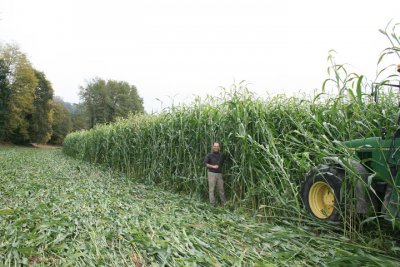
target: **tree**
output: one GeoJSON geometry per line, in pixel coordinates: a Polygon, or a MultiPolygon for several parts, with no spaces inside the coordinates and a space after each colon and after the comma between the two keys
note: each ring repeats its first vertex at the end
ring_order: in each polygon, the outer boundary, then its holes
{"type": "Polygon", "coordinates": [[[7,78],[9,74],[9,70],[4,59],[0,58],[0,141],[4,141],[6,138],[6,131],[9,115],[9,100],[11,91],[10,90],[9,84],[7,78]]]}
{"type": "Polygon", "coordinates": [[[34,111],[30,117],[30,126],[29,130],[30,136],[30,141],[36,143],[46,143],[50,140],[52,129],[52,108],[51,101],[53,98],[53,89],[50,82],[46,78],[44,73],[39,71],[35,70],[35,75],[38,81],[37,87],[35,89],[33,105],[34,105],[34,111]]]}
{"type": "Polygon", "coordinates": [[[64,107],[63,103],[59,100],[52,100],[51,103],[52,108],[53,112],[52,117],[53,117],[52,124],[52,133],[50,141],[51,144],[60,145],[61,145],[66,135],[72,130],[72,126],[71,115],[69,111],[64,107]]]}
{"type": "Polygon", "coordinates": [[[6,140],[10,140],[17,143],[24,143],[29,142],[29,121],[34,111],[34,95],[38,82],[35,72],[31,64],[24,53],[22,53],[16,45],[7,45],[1,48],[1,58],[3,62],[3,69],[6,70],[6,80],[8,85],[9,93],[5,91],[4,95],[8,95],[8,102],[5,122],[4,135],[6,140]]]}
{"type": "Polygon", "coordinates": [[[80,87],[80,96],[83,101],[88,118],[90,128],[94,127],[95,124],[99,123],[103,123],[107,122],[106,113],[107,115],[107,107],[106,102],[109,100],[107,99],[106,82],[103,80],[99,79],[95,79],[90,83],[88,84],[86,88],[80,87]]]}
{"type": "Polygon", "coordinates": [[[95,124],[100,123],[106,123],[114,121],[116,117],[125,117],[130,113],[143,113],[144,111],[142,98],[139,97],[136,87],[127,83],[128,82],[110,80],[106,81],[99,78],[95,78],[85,87],[80,87],[80,95],[87,114],[90,128],[94,127],[95,124]]]}
{"type": "Polygon", "coordinates": [[[77,131],[90,128],[89,127],[88,122],[85,112],[85,108],[83,104],[73,104],[73,108],[71,112],[70,110],[73,128],[72,131],[77,131]]]}
{"type": "Polygon", "coordinates": [[[140,113],[144,113],[143,100],[139,96],[136,87],[130,85],[126,82],[119,82],[111,80],[107,82],[107,87],[110,88],[109,103],[109,121],[117,117],[126,117],[129,112],[140,113]]]}
{"type": "Polygon", "coordinates": [[[44,73],[34,69],[24,53],[22,53],[16,45],[8,45],[2,46],[0,43],[0,141],[10,141],[16,143],[27,143],[31,142],[40,143],[46,143],[52,138],[53,143],[61,143],[65,135],[71,131],[71,114],[59,103],[52,103],[53,95],[53,89],[51,84],[46,78],[44,73]],[[52,136],[52,128],[56,130],[52,136]],[[53,116],[56,118],[55,123],[53,123],[53,116]]]}
{"type": "Polygon", "coordinates": [[[64,101],[61,97],[55,96],[54,99],[58,101],[67,109],[71,116],[72,126],[72,131],[77,131],[89,128],[88,123],[88,119],[85,112],[85,108],[83,104],[81,103],[75,104],[77,103],[72,103],[64,101]]]}

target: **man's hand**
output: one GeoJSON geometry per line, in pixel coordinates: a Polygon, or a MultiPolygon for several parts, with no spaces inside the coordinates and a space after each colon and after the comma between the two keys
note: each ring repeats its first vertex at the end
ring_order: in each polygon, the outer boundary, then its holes
{"type": "Polygon", "coordinates": [[[210,168],[214,169],[218,169],[219,167],[220,166],[216,165],[207,164],[207,167],[210,168]]]}

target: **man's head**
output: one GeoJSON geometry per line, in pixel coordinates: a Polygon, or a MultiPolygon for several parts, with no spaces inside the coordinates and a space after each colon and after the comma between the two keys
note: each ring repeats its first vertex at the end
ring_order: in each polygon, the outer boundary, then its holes
{"type": "Polygon", "coordinates": [[[214,142],[212,147],[212,151],[215,153],[219,152],[220,150],[220,144],[216,142],[214,142]]]}

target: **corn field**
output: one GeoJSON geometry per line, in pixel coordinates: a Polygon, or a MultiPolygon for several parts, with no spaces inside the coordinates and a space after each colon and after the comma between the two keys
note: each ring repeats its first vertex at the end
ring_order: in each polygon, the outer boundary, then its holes
{"type": "Polygon", "coordinates": [[[158,115],[148,116],[133,116],[110,125],[100,125],[91,130],[69,134],[64,143],[64,153],[94,163],[98,163],[123,172],[148,184],[156,184],[175,191],[206,198],[207,190],[206,172],[202,162],[214,141],[219,141],[228,159],[224,171],[228,198],[231,206],[248,210],[260,212],[267,217],[302,217],[302,205],[299,195],[299,187],[304,179],[304,175],[324,157],[347,153],[338,142],[368,136],[379,136],[381,127],[395,127],[397,95],[390,93],[382,96],[379,103],[374,103],[369,95],[365,95],[359,90],[346,89],[333,98],[321,94],[309,101],[294,97],[277,96],[269,99],[254,98],[243,83],[222,93],[220,97],[197,100],[189,106],[172,107],[158,115]]]}
{"type": "MultiPolygon", "coordinates": [[[[398,266],[400,253],[398,219],[383,220],[379,214],[356,215],[353,187],[345,188],[347,181],[355,183],[360,175],[350,173],[344,186],[345,211],[339,221],[318,221],[307,212],[301,198],[301,188],[307,173],[322,162],[324,158],[337,156],[344,160],[353,157],[342,141],[383,135],[381,130],[384,126],[390,135],[397,129],[400,93],[383,84],[400,82],[397,74],[381,78],[391,66],[381,68],[374,83],[359,74],[348,72],[343,64],[337,64],[331,53],[328,58],[331,65],[328,70],[329,77],[312,96],[255,96],[245,81],[222,89],[218,95],[195,99],[191,104],[173,106],[151,115],[131,115],[126,119],[117,119],[114,123],[97,125],[92,129],[68,134],[61,149],[25,148],[0,145],[0,266],[386,266],[398,266]],[[226,159],[223,169],[227,202],[223,208],[208,205],[207,173],[203,160],[214,142],[219,142],[226,159]]],[[[383,32],[394,46],[383,51],[378,61],[378,68],[387,55],[399,53],[400,39],[394,34],[387,34],[387,27],[383,32]]]]}
{"type": "MultiPolygon", "coordinates": [[[[289,97],[284,95],[262,98],[254,95],[244,81],[229,88],[221,88],[219,96],[198,98],[189,105],[172,106],[155,115],[140,115],[118,120],[114,123],[107,125],[98,125],[91,130],[72,133],[64,141],[63,149],[66,154],[87,161],[104,165],[148,184],[156,185],[205,200],[207,199],[207,188],[206,171],[202,163],[205,155],[209,152],[213,142],[221,143],[223,152],[227,157],[224,172],[229,207],[252,213],[265,220],[277,218],[290,218],[300,221],[307,220],[299,194],[301,185],[307,172],[320,163],[322,158],[329,156],[351,157],[341,142],[359,138],[381,136],[381,128],[385,126],[390,134],[396,129],[399,93],[382,84],[389,82],[398,83],[398,76],[387,72],[391,65],[382,67],[390,55],[398,53],[400,48],[395,44],[400,43],[395,24],[392,33],[388,33],[389,23],[385,30],[380,30],[389,40],[392,46],[381,53],[378,62],[377,82],[373,83],[361,75],[347,71],[344,64],[337,64],[332,50],[328,57],[328,77],[323,84],[321,89],[308,97],[289,97]]],[[[351,222],[347,227],[352,228],[355,222],[351,222]]]]}
{"type": "Polygon", "coordinates": [[[373,245],[398,256],[398,238],[392,227],[399,224],[397,218],[391,218],[391,224],[379,219],[380,215],[376,213],[363,216],[355,215],[354,192],[346,192],[346,209],[340,223],[321,223],[312,218],[305,209],[301,199],[301,187],[307,173],[320,164],[324,157],[338,157],[345,159],[353,157],[342,142],[354,139],[381,136],[381,130],[384,126],[391,135],[397,126],[399,94],[397,90],[384,85],[388,83],[399,84],[399,75],[385,75],[392,65],[381,67],[387,56],[398,53],[400,48],[394,44],[400,43],[397,34],[388,34],[387,27],[383,32],[394,46],[383,51],[379,58],[377,78],[372,82],[362,75],[348,72],[344,64],[337,64],[332,51],[329,55],[328,78],[312,96],[292,96],[279,95],[262,98],[253,94],[245,81],[227,88],[221,88],[219,95],[196,99],[190,104],[173,106],[151,115],[134,115],[107,125],[98,125],[91,130],[72,133],[64,141],[63,150],[65,154],[115,170],[145,184],[173,191],[204,202],[208,201],[206,170],[202,162],[214,142],[219,142],[227,159],[223,169],[228,209],[252,216],[259,222],[278,224],[287,222],[298,227],[310,227],[341,233],[343,237],[369,247],[373,245]]]}

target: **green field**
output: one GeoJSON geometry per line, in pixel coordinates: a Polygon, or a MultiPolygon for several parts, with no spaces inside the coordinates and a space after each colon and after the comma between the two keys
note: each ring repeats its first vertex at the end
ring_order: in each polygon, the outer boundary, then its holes
{"type": "Polygon", "coordinates": [[[331,232],[320,226],[297,226],[283,219],[272,224],[258,222],[255,218],[220,208],[213,208],[199,200],[137,183],[123,175],[67,157],[58,149],[8,148],[0,148],[0,266],[18,266],[22,265],[41,266],[48,265],[61,266],[341,266],[349,264],[367,266],[398,266],[399,259],[396,255],[396,247],[392,242],[388,246],[391,250],[377,249],[374,243],[352,242],[339,233],[331,232]]]}

